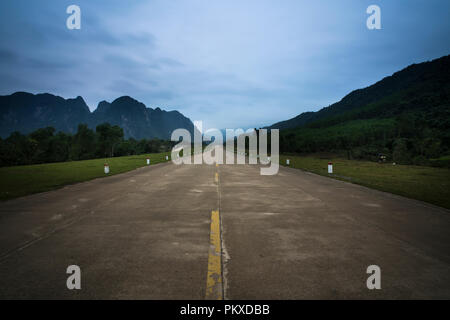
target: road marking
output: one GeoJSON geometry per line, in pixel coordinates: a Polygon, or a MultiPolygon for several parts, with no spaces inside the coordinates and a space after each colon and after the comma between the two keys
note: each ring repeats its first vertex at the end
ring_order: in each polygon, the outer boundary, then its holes
{"type": "Polygon", "coordinates": [[[218,183],[219,177],[219,175],[216,171],[215,176],[215,182],[218,183]]]}
{"type": "Polygon", "coordinates": [[[207,278],[206,295],[206,299],[213,300],[222,300],[223,298],[222,264],[221,257],[222,256],[221,251],[220,228],[220,216],[219,211],[212,211],[211,216],[210,241],[210,245],[208,261],[208,271],[207,278]]]}

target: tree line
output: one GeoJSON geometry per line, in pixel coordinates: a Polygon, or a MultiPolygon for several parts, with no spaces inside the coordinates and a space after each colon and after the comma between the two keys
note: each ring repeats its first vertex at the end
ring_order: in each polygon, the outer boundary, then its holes
{"type": "MultiPolygon", "coordinates": [[[[285,153],[307,153],[330,152],[341,154],[350,159],[361,159],[377,161],[381,153],[386,156],[387,160],[401,164],[430,165],[443,165],[441,161],[433,161],[450,154],[450,131],[434,126],[430,126],[422,120],[419,114],[409,113],[394,118],[354,120],[326,127],[312,126],[282,131],[280,135],[280,152],[285,153]]],[[[449,162],[443,164],[449,167],[449,162]]]]}
{"type": "Polygon", "coordinates": [[[0,138],[0,166],[8,166],[82,160],[98,158],[134,155],[152,153],[167,152],[173,147],[174,142],[157,139],[158,138],[137,140],[133,138],[125,139],[123,129],[116,125],[112,125],[108,123],[104,123],[97,126],[95,131],[91,129],[85,124],[79,124],[76,134],[70,134],[62,132],[58,132],[52,127],[41,128],[26,135],[14,131],[8,138],[4,139],[0,138]]]}

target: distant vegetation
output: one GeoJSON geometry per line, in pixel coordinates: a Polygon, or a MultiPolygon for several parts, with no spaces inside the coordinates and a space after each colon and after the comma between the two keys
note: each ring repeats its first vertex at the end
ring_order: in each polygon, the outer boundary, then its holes
{"type": "Polygon", "coordinates": [[[343,154],[349,159],[357,159],[378,160],[380,154],[386,155],[388,161],[404,164],[450,166],[449,156],[450,152],[450,55],[429,62],[413,65],[367,88],[354,91],[345,97],[339,102],[315,112],[304,113],[292,119],[272,125],[270,128],[280,128],[280,149],[282,153],[297,153],[332,152],[343,154]]]}
{"type": "Polygon", "coordinates": [[[97,126],[95,131],[90,129],[84,124],[78,125],[78,130],[74,135],[61,132],[56,133],[54,128],[50,127],[39,129],[27,135],[15,132],[5,139],[0,139],[0,166],[7,166],[61,162],[76,160],[81,160],[132,155],[167,152],[172,148],[173,144],[171,141],[160,140],[155,138],[150,140],[144,139],[136,140],[132,138],[124,139],[124,134],[123,129],[118,126],[113,126],[108,123],[104,123],[97,126]]]}

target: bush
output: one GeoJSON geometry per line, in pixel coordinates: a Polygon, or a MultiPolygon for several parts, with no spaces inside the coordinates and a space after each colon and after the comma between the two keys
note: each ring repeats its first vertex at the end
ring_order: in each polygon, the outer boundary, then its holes
{"type": "Polygon", "coordinates": [[[430,165],[430,161],[423,156],[421,155],[414,157],[412,162],[413,162],[414,165],[425,166],[430,165]]]}
{"type": "Polygon", "coordinates": [[[412,163],[410,154],[407,147],[407,139],[401,138],[394,140],[393,149],[393,161],[399,164],[410,164],[412,163]]]}

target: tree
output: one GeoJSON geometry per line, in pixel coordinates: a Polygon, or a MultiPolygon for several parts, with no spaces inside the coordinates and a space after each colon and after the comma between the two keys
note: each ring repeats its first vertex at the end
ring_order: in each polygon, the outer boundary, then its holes
{"type": "Polygon", "coordinates": [[[114,157],[114,150],[117,145],[122,141],[124,136],[123,129],[116,125],[112,126],[108,123],[104,123],[96,126],[96,132],[98,137],[99,147],[99,153],[103,156],[109,156],[114,157]]]}
{"type": "Polygon", "coordinates": [[[29,134],[29,138],[36,142],[37,147],[33,155],[33,163],[41,163],[52,162],[52,155],[50,149],[51,145],[51,141],[53,137],[55,130],[53,127],[47,127],[45,128],[38,129],[29,134]]]}
{"type": "Polygon", "coordinates": [[[105,123],[98,126],[96,133],[85,124],[79,124],[77,133],[73,136],[62,132],[55,133],[55,129],[51,127],[39,129],[27,135],[20,134],[19,132],[14,132],[6,139],[0,138],[0,166],[6,166],[75,160],[92,159],[97,157],[114,156],[122,156],[147,153],[154,153],[168,151],[172,148],[175,142],[156,139],[149,140],[145,139],[140,140],[139,142],[132,138],[125,140],[123,138],[123,130],[119,127],[105,123]]]}
{"type": "Polygon", "coordinates": [[[8,138],[3,141],[1,151],[1,158],[3,166],[8,165],[14,165],[29,164],[33,163],[33,156],[37,148],[37,142],[29,137],[23,135],[18,132],[13,132],[8,138]]]}
{"type": "Polygon", "coordinates": [[[79,124],[77,132],[73,138],[73,141],[71,149],[71,158],[74,160],[81,160],[94,158],[95,154],[96,146],[96,137],[94,131],[88,128],[87,124],[79,124]]]}
{"type": "Polygon", "coordinates": [[[61,162],[69,160],[70,156],[70,147],[72,143],[72,136],[62,132],[58,132],[57,134],[53,136],[50,140],[48,154],[48,162],[61,162]]]}
{"type": "Polygon", "coordinates": [[[393,157],[394,161],[400,164],[410,164],[411,162],[411,156],[408,150],[407,145],[407,140],[403,138],[399,138],[394,141],[393,150],[393,157]]]}

